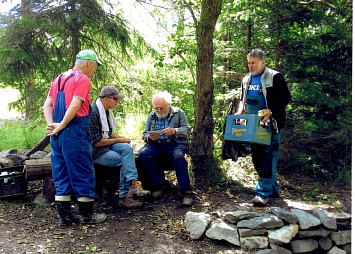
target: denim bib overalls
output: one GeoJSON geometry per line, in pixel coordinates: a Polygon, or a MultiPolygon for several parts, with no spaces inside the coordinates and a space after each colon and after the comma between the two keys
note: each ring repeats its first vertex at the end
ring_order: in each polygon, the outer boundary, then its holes
{"type": "MultiPolygon", "coordinates": [[[[259,177],[257,184],[254,189],[255,195],[263,198],[267,198],[271,195],[278,195],[279,191],[279,186],[276,180],[276,170],[278,159],[280,143],[281,131],[280,129],[277,133],[273,132],[271,139],[271,144],[267,146],[266,145],[252,144],[251,147],[253,163],[255,168],[258,173],[259,177]]],[[[247,114],[258,114],[258,111],[267,108],[266,102],[263,93],[260,88],[260,92],[255,96],[251,96],[247,94],[246,106],[246,110],[247,114]]]]}
{"type": "MultiPolygon", "coordinates": [[[[86,197],[93,199],[95,198],[95,177],[92,159],[92,148],[89,139],[89,135],[90,115],[85,117],[74,117],[63,130],[62,130],[55,136],[50,136],[50,142],[52,149],[51,156],[53,181],[56,189],[56,196],[66,196],[74,194],[75,198],[86,197]]],[[[77,73],[72,73],[64,82],[61,88],[61,80],[62,74],[58,79],[58,90],[55,103],[53,115],[53,119],[55,123],[61,122],[66,112],[64,87],[66,82],[77,73]]]]}

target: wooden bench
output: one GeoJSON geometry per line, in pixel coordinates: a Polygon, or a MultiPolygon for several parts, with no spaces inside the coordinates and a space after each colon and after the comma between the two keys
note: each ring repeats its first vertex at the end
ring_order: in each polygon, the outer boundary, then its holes
{"type": "MultiPolygon", "coordinates": [[[[43,180],[43,187],[40,195],[44,197],[47,202],[54,202],[55,190],[52,177],[51,159],[47,159],[25,160],[26,172],[26,177],[27,181],[43,180]]],[[[105,167],[94,164],[96,183],[95,192],[100,199],[108,199],[114,195],[119,190],[120,172],[120,168],[105,167]]],[[[138,154],[141,149],[134,151],[134,152],[138,174],[138,179],[143,183],[143,189],[152,190],[153,185],[148,174],[141,163],[138,159],[138,154]]],[[[163,155],[158,161],[159,166],[162,171],[167,171],[174,170],[172,160],[163,155]]],[[[25,156],[29,156],[37,151],[42,150],[49,144],[49,137],[46,136],[32,149],[25,156]]]]}
{"type": "MultiPolygon", "coordinates": [[[[35,160],[25,160],[26,174],[26,178],[27,182],[39,180],[43,180],[43,185],[42,190],[40,195],[48,202],[53,202],[55,197],[55,188],[53,183],[52,174],[51,159],[37,159],[35,160]]],[[[108,199],[113,196],[119,187],[120,173],[120,167],[105,167],[98,165],[94,165],[96,182],[95,191],[99,199],[108,199]]]]}

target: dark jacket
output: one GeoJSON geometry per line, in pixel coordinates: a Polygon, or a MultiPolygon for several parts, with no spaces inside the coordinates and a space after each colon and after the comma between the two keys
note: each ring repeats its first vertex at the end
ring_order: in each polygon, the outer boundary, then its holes
{"type": "MultiPolygon", "coordinates": [[[[90,132],[90,139],[92,146],[92,154],[93,160],[97,159],[98,158],[111,150],[109,146],[95,147],[95,144],[102,140],[102,135],[102,124],[101,124],[99,111],[95,101],[91,106],[91,114],[90,112],[91,117],[90,132]]],[[[110,137],[112,133],[112,129],[110,127],[110,131],[109,135],[110,137]]]]}

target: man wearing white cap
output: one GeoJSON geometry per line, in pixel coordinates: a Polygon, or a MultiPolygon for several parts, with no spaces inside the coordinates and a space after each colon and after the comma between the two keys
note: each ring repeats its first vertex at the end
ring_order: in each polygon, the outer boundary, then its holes
{"type": "Polygon", "coordinates": [[[119,205],[126,208],[134,208],[142,206],[142,203],[133,199],[134,196],[142,197],[151,193],[149,191],[143,190],[141,182],[136,179],[138,179],[138,175],[132,148],[130,145],[131,140],[113,132],[116,128],[117,122],[113,115],[112,109],[117,107],[118,102],[125,96],[120,94],[116,88],[112,86],[106,86],[102,88],[99,98],[92,104],[90,134],[91,140],[93,147],[93,159],[95,164],[108,167],[117,167],[121,165],[119,191],[119,205]]]}
{"type": "Polygon", "coordinates": [[[76,56],[75,67],[62,74],[53,81],[46,100],[44,104],[44,115],[47,123],[46,134],[50,136],[52,173],[53,180],[56,190],[55,198],[60,219],[60,227],[63,228],[79,222],[84,223],[98,223],[103,222],[106,218],[106,214],[97,214],[93,213],[93,204],[95,196],[95,176],[93,166],[91,153],[92,151],[89,136],[87,130],[90,124],[90,96],[91,88],[90,77],[96,72],[97,66],[101,63],[93,50],[82,50],[76,56]],[[72,195],[77,199],[80,213],[79,220],[72,215],[71,210],[71,197],[72,195]]]}

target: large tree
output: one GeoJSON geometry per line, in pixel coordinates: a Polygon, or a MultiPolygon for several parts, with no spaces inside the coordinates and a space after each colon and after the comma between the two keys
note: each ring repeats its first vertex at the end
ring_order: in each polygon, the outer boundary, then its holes
{"type": "MultiPolygon", "coordinates": [[[[214,103],[213,63],[214,55],[213,36],[217,20],[221,12],[222,0],[203,0],[201,7],[200,17],[199,21],[193,14],[196,29],[197,52],[196,63],[196,86],[194,98],[195,122],[193,129],[192,149],[191,153],[192,167],[195,174],[196,184],[201,185],[208,184],[217,179],[212,173],[218,173],[219,171],[215,169],[215,164],[213,156],[213,136],[214,124],[212,112],[212,107],[214,103]]],[[[192,8],[189,8],[192,14],[192,8]]]]}

